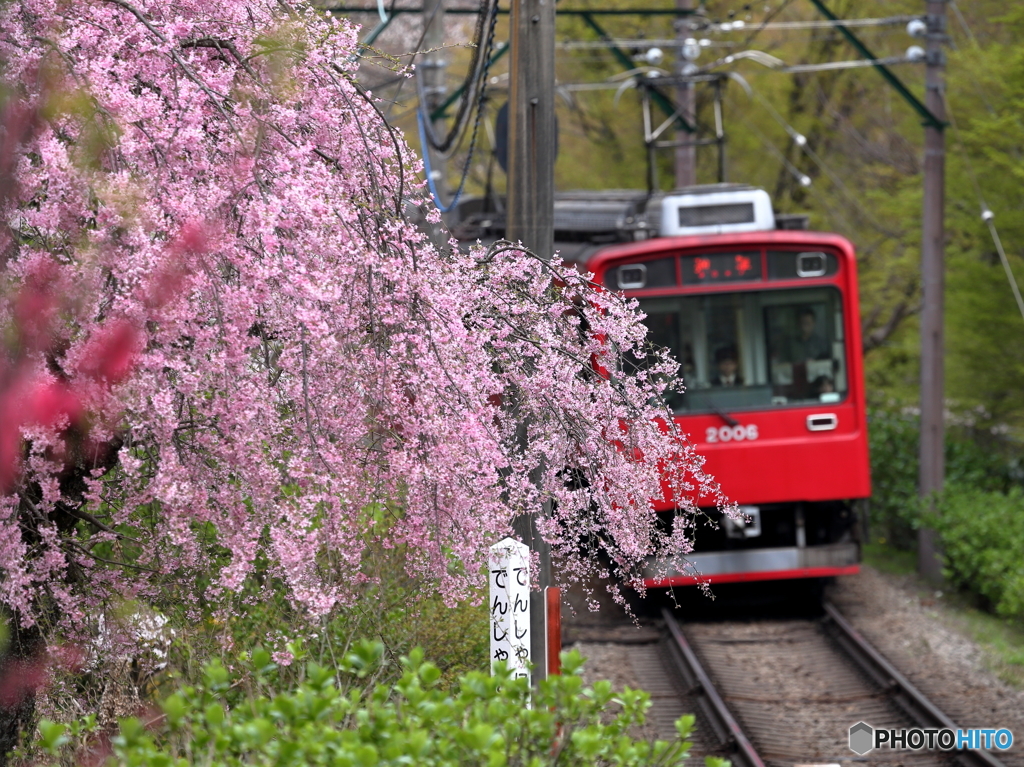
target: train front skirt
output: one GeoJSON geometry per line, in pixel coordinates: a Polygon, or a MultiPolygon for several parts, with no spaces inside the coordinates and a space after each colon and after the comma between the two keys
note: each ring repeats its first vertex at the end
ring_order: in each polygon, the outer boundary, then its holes
{"type": "Polygon", "coordinates": [[[718,583],[811,578],[856,574],[859,570],[859,545],[854,541],[819,546],[763,548],[695,553],[689,556],[685,565],[680,569],[655,561],[650,562],[644,573],[644,584],[649,588],[694,585],[705,581],[711,585],[718,583]]]}

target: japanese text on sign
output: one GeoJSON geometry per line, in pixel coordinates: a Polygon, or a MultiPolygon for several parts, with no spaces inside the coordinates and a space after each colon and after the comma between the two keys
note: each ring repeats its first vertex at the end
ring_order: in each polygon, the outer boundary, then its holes
{"type": "Polygon", "coordinates": [[[526,545],[507,537],[490,548],[489,587],[491,633],[490,638],[490,652],[492,669],[497,662],[505,662],[511,670],[515,678],[529,678],[530,650],[530,605],[529,550],[526,545]]]}

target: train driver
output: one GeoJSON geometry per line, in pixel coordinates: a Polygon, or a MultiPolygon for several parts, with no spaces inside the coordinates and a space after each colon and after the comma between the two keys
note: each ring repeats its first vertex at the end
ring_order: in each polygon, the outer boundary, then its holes
{"type": "Polygon", "coordinates": [[[803,362],[809,360],[819,360],[831,358],[831,352],[828,342],[817,330],[817,317],[814,309],[810,306],[804,306],[799,308],[797,316],[799,336],[793,342],[791,358],[793,362],[803,362]]]}
{"type": "Polygon", "coordinates": [[[711,386],[731,387],[743,385],[743,379],[738,373],[738,357],[735,345],[728,345],[718,349],[715,354],[715,361],[717,368],[717,373],[711,380],[711,386]]]}

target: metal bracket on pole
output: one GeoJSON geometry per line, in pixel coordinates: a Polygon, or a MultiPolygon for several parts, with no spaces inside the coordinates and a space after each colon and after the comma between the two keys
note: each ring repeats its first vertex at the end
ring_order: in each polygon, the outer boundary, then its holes
{"type": "Polygon", "coordinates": [[[836,27],[840,32],[858,51],[862,56],[875,62],[874,67],[882,76],[924,120],[926,125],[941,130],[949,123],[937,116],[916,97],[888,67],[883,64],[849,28],[841,23],[838,17],[829,10],[821,0],[810,0],[827,19],[836,23],[836,27]]]}
{"type": "Polygon", "coordinates": [[[657,149],[705,146],[714,145],[718,147],[718,182],[724,182],[726,173],[725,156],[725,136],[722,107],[722,84],[725,78],[721,75],[703,75],[695,77],[686,76],[657,78],[655,82],[640,81],[637,86],[640,91],[645,145],[647,152],[648,192],[654,194],[659,188],[657,166],[657,149]],[[686,106],[682,106],[669,113],[665,120],[655,128],[651,105],[660,93],[658,86],[673,83],[698,81],[709,82],[714,86],[714,106],[715,138],[682,140],[659,140],[663,134],[679,120],[686,106]]]}
{"type": "MultiPolygon", "coordinates": [[[[594,19],[589,13],[584,12],[579,15],[583,20],[603,41],[607,42],[612,53],[622,66],[628,71],[636,68],[635,62],[619,46],[614,44],[612,39],[603,28],[594,19]]],[[[696,127],[687,120],[679,110],[675,109],[670,99],[657,88],[651,88],[651,97],[658,105],[666,115],[671,115],[682,130],[691,133],[696,132],[696,127]]]]}

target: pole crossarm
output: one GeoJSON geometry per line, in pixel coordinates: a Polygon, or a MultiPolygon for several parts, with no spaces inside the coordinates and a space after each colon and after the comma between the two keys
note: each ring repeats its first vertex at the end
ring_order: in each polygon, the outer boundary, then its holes
{"type": "Polygon", "coordinates": [[[847,40],[862,56],[875,62],[874,67],[882,76],[924,120],[926,125],[942,131],[948,123],[939,118],[920,101],[885,64],[881,62],[853,32],[824,4],[823,0],[810,0],[821,14],[831,21],[847,40]]]}
{"type": "MultiPolygon", "coordinates": [[[[656,129],[646,131],[645,141],[649,143],[656,141],[662,136],[662,134],[678,121],[682,123],[687,122],[683,110],[683,106],[673,111],[656,129]]],[[[653,94],[657,93],[657,89],[653,86],[642,84],[641,87],[651,90],[653,94]]],[[[691,129],[687,129],[690,133],[695,132],[691,129]]],[[[686,146],[692,142],[686,142],[686,146]]]]}
{"type": "MultiPolygon", "coordinates": [[[[580,15],[582,19],[601,39],[609,44],[609,49],[622,66],[628,71],[636,68],[635,64],[626,52],[620,48],[590,14],[592,12],[582,12],[580,15]]],[[[675,122],[685,131],[689,133],[696,133],[696,127],[689,122],[662,91],[655,87],[649,87],[650,95],[653,100],[670,120],[675,118],[675,122]]]]}

